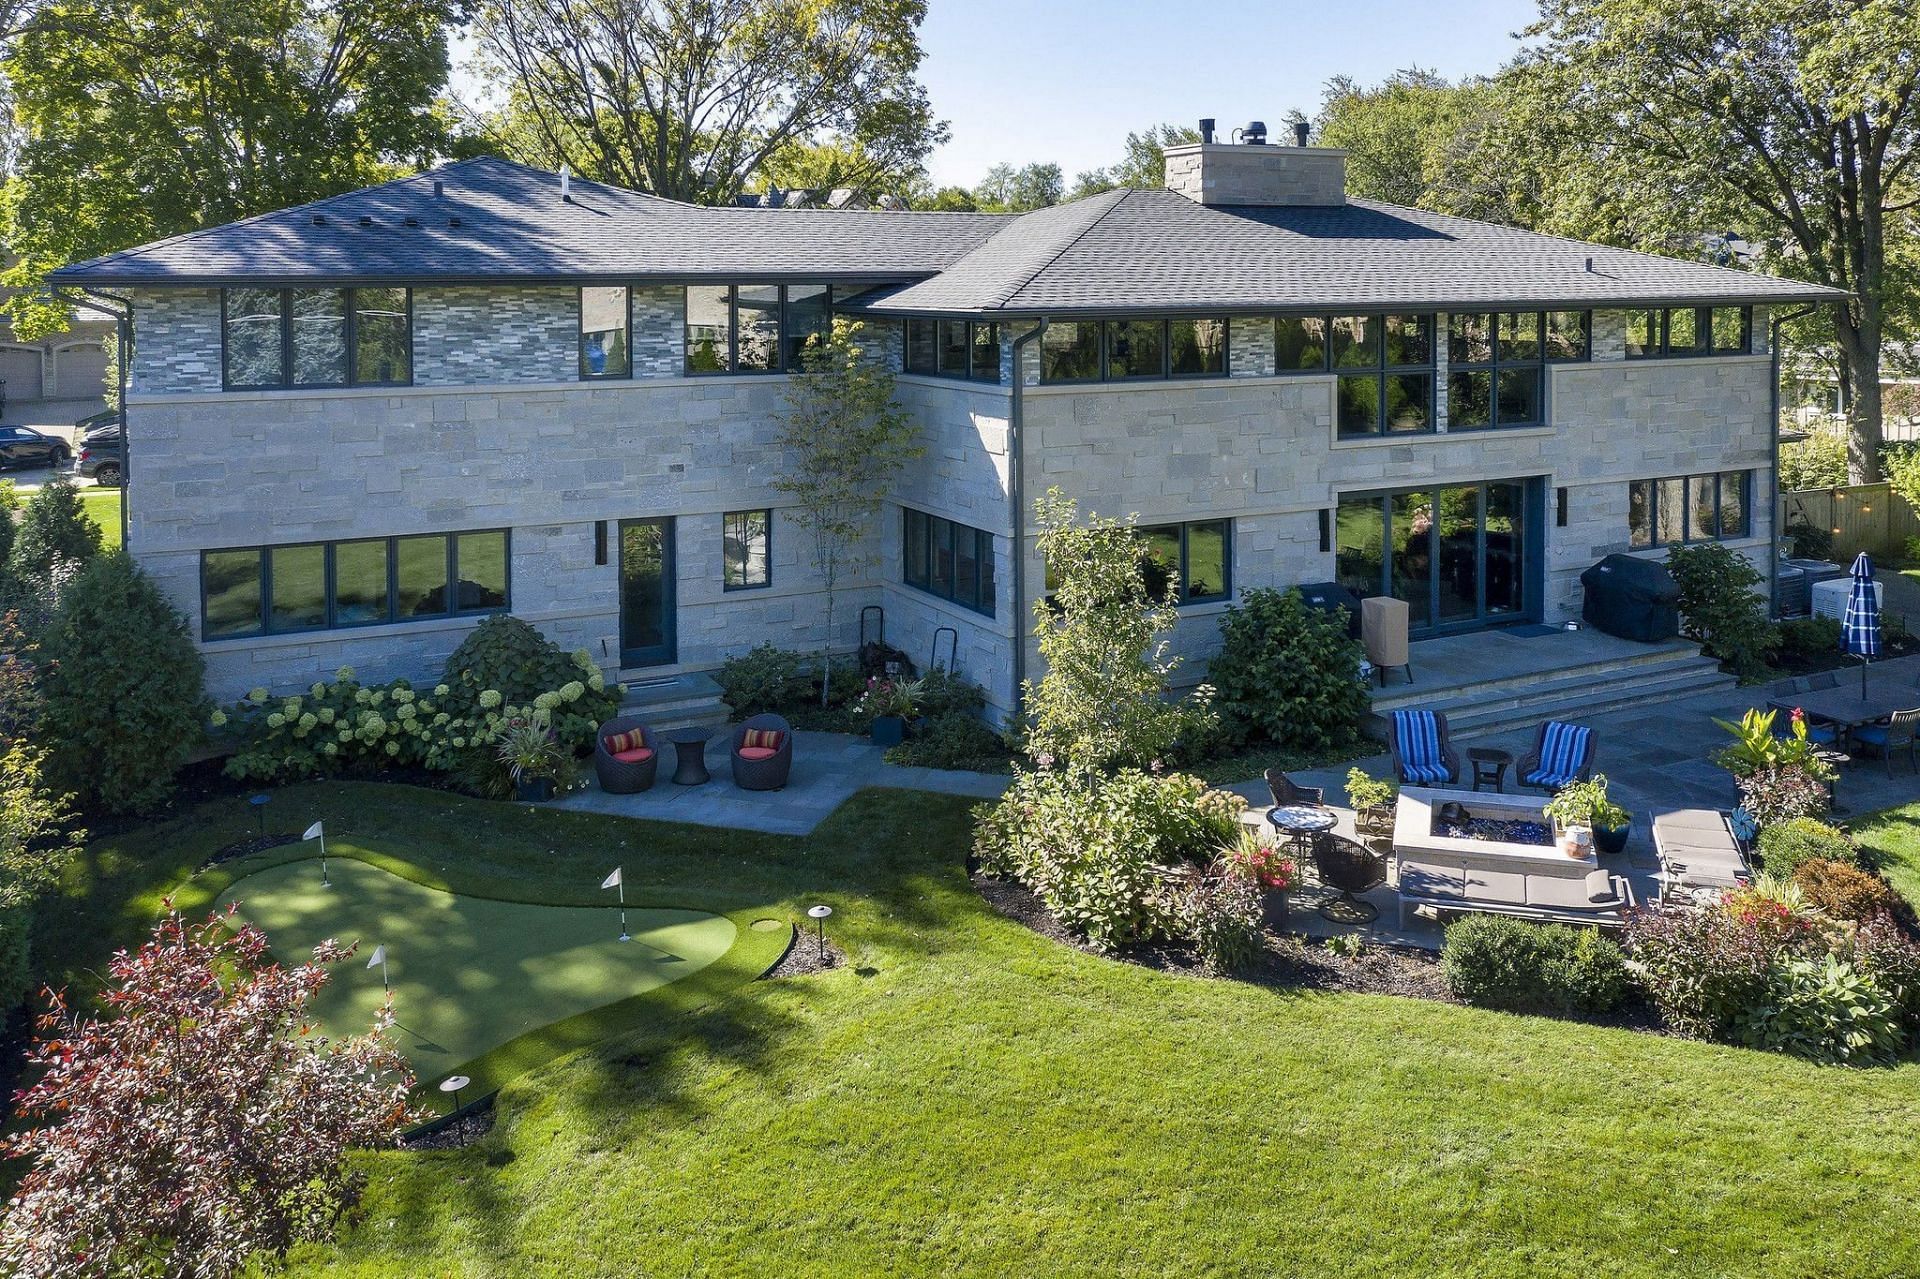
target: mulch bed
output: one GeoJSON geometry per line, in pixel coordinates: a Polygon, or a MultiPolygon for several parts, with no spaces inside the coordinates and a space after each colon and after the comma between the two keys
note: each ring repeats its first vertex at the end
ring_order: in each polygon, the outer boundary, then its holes
{"type": "Polygon", "coordinates": [[[218,848],[203,865],[203,869],[208,868],[273,848],[297,842],[302,838],[299,833],[289,833],[271,834],[233,842],[218,848]]]}
{"type": "Polygon", "coordinates": [[[495,1122],[495,1108],[490,1104],[477,1107],[446,1125],[416,1136],[402,1137],[401,1146],[404,1150],[417,1151],[457,1149],[474,1143],[491,1130],[495,1122]]]}
{"type": "Polygon", "coordinates": [[[776,965],[762,976],[761,980],[770,980],[808,975],[842,967],[847,964],[847,957],[830,937],[826,940],[824,959],[816,935],[797,929],[786,953],[776,965]]]}

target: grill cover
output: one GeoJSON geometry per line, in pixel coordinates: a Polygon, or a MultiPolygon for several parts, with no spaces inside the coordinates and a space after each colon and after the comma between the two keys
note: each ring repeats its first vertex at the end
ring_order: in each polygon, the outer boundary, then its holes
{"type": "Polygon", "coordinates": [[[1348,629],[1350,637],[1357,640],[1361,638],[1361,611],[1360,598],[1352,591],[1336,582],[1323,582],[1297,586],[1306,605],[1314,610],[1330,612],[1343,607],[1347,610],[1348,629]]]}
{"type": "Polygon", "coordinates": [[[1672,639],[1679,635],[1678,588],[1663,563],[1616,553],[1608,556],[1581,574],[1584,591],[1583,617],[1588,624],[1605,633],[1627,639],[1651,643],[1672,639]]]}

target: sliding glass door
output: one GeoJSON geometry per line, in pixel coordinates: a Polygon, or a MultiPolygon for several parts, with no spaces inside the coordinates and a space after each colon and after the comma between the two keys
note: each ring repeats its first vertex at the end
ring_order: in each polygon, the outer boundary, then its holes
{"type": "Polygon", "coordinates": [[[1537,589],[1532,583],[1539,555],[1538,481],[1526,480],[1455,485],[1380,493],[1350,494],[1340,498],[1335,524],[1336,573],[1341,583],[1362,597],[1385,594],[1407,601],[1412,632],[1426,635],[1474,629],[1538,616],[1537,589]]]}

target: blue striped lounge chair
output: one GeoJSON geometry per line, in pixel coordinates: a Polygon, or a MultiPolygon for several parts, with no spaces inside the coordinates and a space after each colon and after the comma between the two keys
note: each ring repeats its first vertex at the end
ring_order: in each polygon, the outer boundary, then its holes
{"type": "Polygon", "coordinates": [[[1401,785],[1429,787],[1458,783],[1460,776],[1459,757],[1449,741],[1446,716],[1440,712],[1399,710],[1392,712],[1390,750],[1395,771],[1401,785]]]}
{"type": "Polygon", "coordinates": [[[1576,781],[1589,780],[1596,750],[1592,729],[1559,721],[1548,721],[1541,726],[1539,737],[1532,752],[1520,762],[1516,775],[1521,784],[1551,794],[1576,781]]]}

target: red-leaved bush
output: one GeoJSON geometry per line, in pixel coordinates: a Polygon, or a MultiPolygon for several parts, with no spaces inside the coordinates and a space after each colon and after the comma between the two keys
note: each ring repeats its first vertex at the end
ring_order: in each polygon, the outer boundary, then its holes
{"type": "Polygon", "coordinates": [[[333,1042],[317,1034],[306,1013],[331,964],[352,952],[331,940],[316,948],[311,963],[288,968],[272,961],[264,934],[250,925],[232,933],[219,916],[190,925],[175,911],[137,952],[119,952],[110,964],[105,1017],[80,1016],[54,993],[28,1057],[37,1081],[18,1096],[20,1115],[34,1126],[5,1142],[6,1153],[33,1161],[0,1226],[0,1270],[23,1279],[86,1279],[133,1274],[227,1279],[256,1252],[280,1256],[296,1241],[323,1237],[356,1198],[361,1180],[343,1166],[349,1148],[391,1144],[414,1117],[407,1099],[413,1081],[405,1059],[383,1038],[392,1013],[384,1009],[369,1035],[333,1042]]]}

